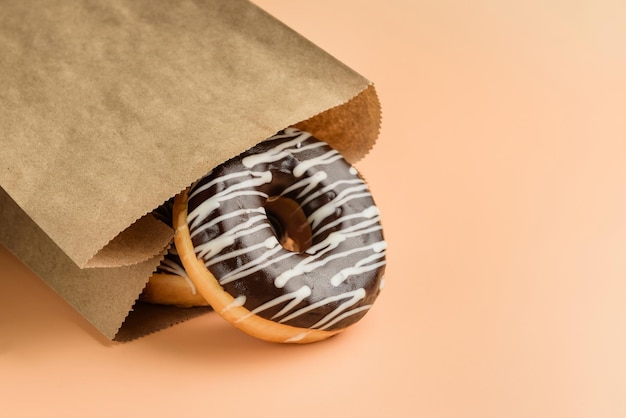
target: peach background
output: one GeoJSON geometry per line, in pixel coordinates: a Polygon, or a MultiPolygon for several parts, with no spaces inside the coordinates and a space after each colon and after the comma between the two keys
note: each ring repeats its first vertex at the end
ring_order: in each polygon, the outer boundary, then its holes
{"type": "Polygon", "coordinates": [[[626,124],[623,112],[626,104],[626,6],[615,1],[442,1],[386,0],[298,1],[258,0],[257,3],[376,83],[383,104],[384,124],[377,148],[359,164],[382,210],[389,250],[386,289],[368,316],[349,332],[326,342],[302,347],[269,345],[240,334],[214,315],[204,316],[128,344],[110,344],[3,248],[0,253],[0,407],[14,417],[157,416],[368,417],[626,417],[626,303],[626,124]]]}

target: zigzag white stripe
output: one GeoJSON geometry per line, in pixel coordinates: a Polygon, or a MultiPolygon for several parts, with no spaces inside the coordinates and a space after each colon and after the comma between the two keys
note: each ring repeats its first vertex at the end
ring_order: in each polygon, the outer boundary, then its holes
{"type": "MultiPolygon", "coordinates": [[[[259,186],[271,182],[273,174],[269,171],[263,172],[246,172],[252,178],[234,184],[222,191],[215,194],[203,202],[188,214],[187,221],[191,229],[194,229],[215,210],[220,206],[220,202],[232,199],[241,196],[252,195],[256,195],[267,198],[267,194],[256,190],[259,186]],[[252,189],[244,192],[240,189],[248,189],[252,189]]],[[[224,181],[229,175],[217,178],[215,181],[224,181]]]]}
{"type": "Polygon", "coordinates": [[[358,289],[340,294],[331,296],[313,303],[306,307],[300,309],[285,317],[278,322],[283,323],[289,321],[310,311],[331,303],[344,299],[349,299],[323,318],[310,328],[315,328],[320,326],[329,321],[344,310],[353,305],[365,297],[366,293],[363,288],[358,288],[358,289]]]}
{"type": "Polygon", "coordinates": [[[336,213],[336,210],[347,202],[351,200],[362,198],[366,198],[370,196],[369,192],[355,193],[368,188],[364,185],[361,186],[357,186],[345,189],[341,192],[332,200],[312,213],[307,219],[313,230],[326,218],[336,213]]]}
{"type": "MultiPolygon", "coordinates": [[[[291,279],[324,265],[332,258],[328,257],[316,263],[317,260],[327,253],[332,251],[340,245],[340,243],[347,239],[379,230],[381,230],[381,226],[372,220],[368,220],[339,231],[332,232],[324,241],[306,250],[309,256],[292,268],[281,273],[274,281],[275,287],[282,288],[291,279]]],[[[368,246],[350,250],[350,252],[364,251],[368,249],[378,252],[383,250],[381,243],[378,242],[368,246]]]]}
{"type": "Polygon", "coordinates": [[[312,136],[309,133],[303,132],[294,139],[283,143],[265,152],[247,156],[241,160],[243,164],[246,168],[251,168],[259,164],[274,162],[284,158],[290,153],[295,151],[288,149],[291,147],[300,147],[300,143],[312,136]]]}
{"type": "Polygon", "coordinates": [[[198,257],[210,260],[210,258],[222,252],[224,248],[233,245],[236,240],[248,235],[251,235],[260,230],[266,228],[270,228],[269,224],[265,223],[251,228],[250,225],[255,220],[251,220],[238,225],[238,226],[215,238],[202,244],[195,246],[195,250],[198,257]]]}
{"type": "Polygon", "coordinates": [[[372,304],[368,305],[364,305],[354,309],[346,312],[341,315],[337,316],[336,318],[319,329],[323,330],[327,329],[335,324],[348,317],[367,310],[371,308],[372,304]]]}
{"type": "Polygon", "coordinates": [[[337,189],[338,186],[342,184],[354,184],[365,185],[360,179],[351,179],[349,180],[339,180],[332,183],[324,187],[318,191],[312,194],[305,199],[301,201],[301,205],[304,206],[312,200],[321,196],[329,191],[337,189]]]}
{"type": "Polygon", "coordinates": [[[266,252],[262,255],[254,260],[241,266],[241,267],[231,271],[222,277],[219,281],[222,285],[235,281],[262,270],[270,265],[284,260],[296,254],[292,252],[287,252],[260,265],[260,263],[275,254],[284,250],[279,244],[275,248],[266,252]]]}
{"type": "Polygon", "coordinates": [[[350,276],[364,273],[368,271],[374,270],[385,265],[385,261],[377,262],[379,263],[369,264],[370,263],[385,256],[384,252],[378,254],[374,254],[359,261],[355,266],[343,269],[338,273],[333,276],[330,281],[333,286],[337,287],[346,280],[350,276]]]}
{"type": "Polygon", "coordinates": [[[262,214],[264,219],[266,215],[265,209],[261,207],[262,208],[250,209],[245,208],[238,210],[216,217],[209,222],[205,223],[194,229],[190,236],[193,240],[193,237],[204,230],[212,228],[219,223],[224,222],[225,220],[253,213],[257,213],[262,214]]]}
{"type": "Polygon", "coordinates": [[[238,319],[237,322],[243,321],[249,317],[258,314],[258,313],[271,308],[286,301],[290,301],[287,305],[271,318],[274,319],[283,315],[292,309],[309,296],[310,296],[312,292],[311,288],[307,286],[304,286],[293,292],[285,294],[257,307],[246,315],[238,319]]]}
{"type": "Polygon", "coordinates": [[[318,236],[323,232],[340,224],[352,219],[361,218],[365,218],[369,219],[372,218],[376,220],[376,222],[380,222],[379,209],[375,206],[370,206],[360,213],[353,214],[344,216],[339,218],[334,221],[327,224],[320,228],[313,234],[312,239],[318,236]]]}

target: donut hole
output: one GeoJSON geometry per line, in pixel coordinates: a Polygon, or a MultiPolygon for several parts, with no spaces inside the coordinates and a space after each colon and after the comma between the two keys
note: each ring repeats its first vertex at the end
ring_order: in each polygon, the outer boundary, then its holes
{"type": "Polygon", "coordinates": [[[301,252],[305,251],[311,246],[312,238],[311,228],[305,214],[299,204],[292,199],[280,196],[272,196],[267,199],[264,208],[268,219],[274,233],[281,245],[289,251],[296,252],[301,252]]]}

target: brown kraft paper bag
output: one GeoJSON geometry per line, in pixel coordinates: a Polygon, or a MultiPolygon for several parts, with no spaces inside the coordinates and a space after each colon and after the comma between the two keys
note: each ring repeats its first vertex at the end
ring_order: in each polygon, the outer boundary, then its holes
{"type": "Polygon", "coordinates": [[[374,144],[380,126],[380,110],[373,84],[247,0],[164,1],[118,0],[103,2],[88,0],[5,0],[0,10],[0,241],[109,339],[128,340],[207,311],[200,309],[135,306],[135,301],[172,241],[173,231],[150,215],[151,211],[219,164],[288,126],[297,126],[332,144],[352,163],[364,156],[374,144]]]}

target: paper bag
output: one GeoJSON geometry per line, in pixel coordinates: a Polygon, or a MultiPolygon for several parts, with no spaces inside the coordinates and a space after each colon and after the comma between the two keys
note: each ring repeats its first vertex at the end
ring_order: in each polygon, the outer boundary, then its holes
{"type": "MultiPolygon", "coordinates": [[[[380,112],[376,94],[370,82],[249,2],[242,0],[167,1],[161,0],[63,1],[7,0],[0,11],[0,241],[109,338],[114,338],[172,239],[173,232],[149,213],[214,167],[286,127],[295,125],[330,143],[354,163],[369,151],[378,135],[380,112]]],[[[199,313],[196,309],[184,313],[148,308],[159,328],[199,313]]]]}

